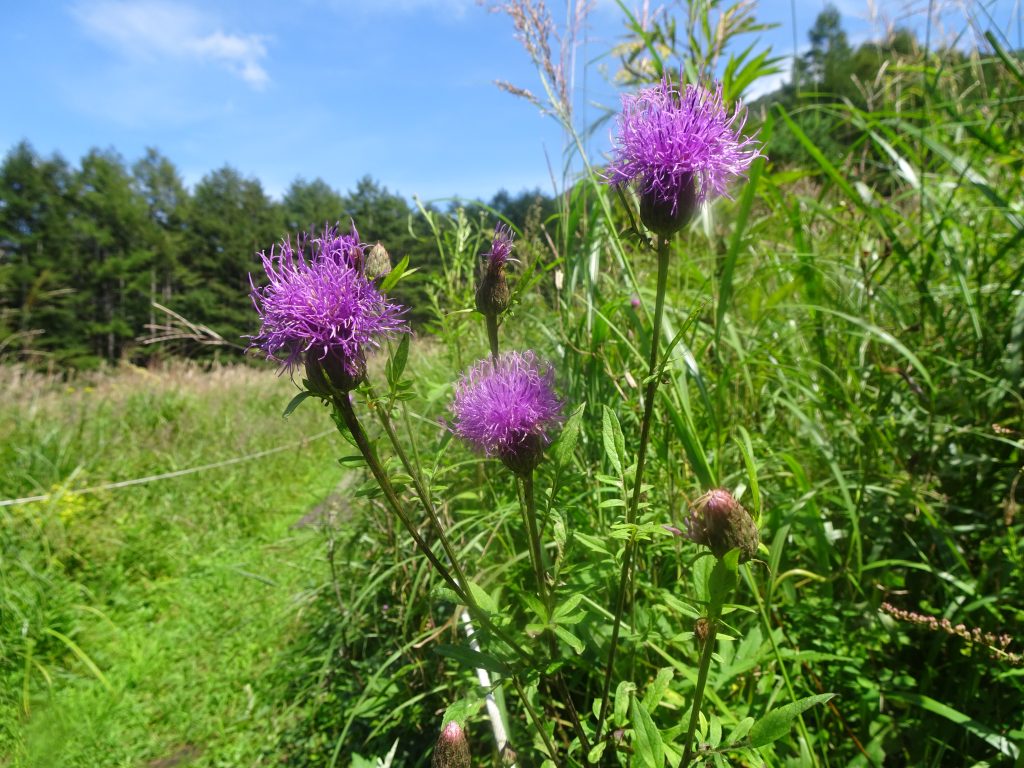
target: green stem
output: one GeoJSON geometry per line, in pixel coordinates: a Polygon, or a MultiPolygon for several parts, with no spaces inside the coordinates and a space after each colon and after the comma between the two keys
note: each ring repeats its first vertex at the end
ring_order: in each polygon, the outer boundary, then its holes
{"type": "MultiPolygon", "coordinates": [[[[523,504],[527,526],[539,597],[543,603],[547,614],[546,621],[552,621],[554,612],[554,590],[548,587],[543,560],[543,554],[538,527],[533,478],[533,470],[520,474],[523,486],[523,504]]],[[[566,707],[576,736],[579,740],[584,757],[584,764],[590,764],[586,757],[589,753],[590,746],[571,695],[560,670],[555,672],[554,681],[559,695],[566,707]]],[[[558,661],[558,648],[556,638],[552,630],[547,630],[549,650],[552,663],[558,661]]]]}
{"type": "Polygon", "coordinates": [[[522,701],[533,724],[535,729],[540,735],[548,752],[550,758],[554,763],[555,759],[556,751],[548,733],[528,699],[526,693],[517,677],[513,677],[512,680],[514,686],[521,701],[522,701]]]}
{"type": "Polygon", "coordinates": [[[334,397],[333,402],[383,493],[388,504],[412,537],[416,545],[461,601],[467,605],[476,620],[491,633],[503,641],[522,659],[528,663],[532,660],[530,654],[491,621],[487,614],[481,610],[464,581],[458,581],[438,558],[419,532],[404,508],[388,478],[353,409],[349,395],[345,393],[334,397]]]}
{"type": "Polygon", "coordinates": [[[492,358],[496,361],[499,355],[498,330],[498,318],[497,314],[486,314],[486,326],[490,350],[492,358]]]}
{"type": "Polygon", "coordinates": [[[520,475],[523,485],[523,492],[525,515],[528,526],[527,530],[530,541],[531,553],[537,585],[538,595],[550,613],[552,607],[544,571],[539,531],[537,519],[532,470],[520,475]]]}
{"type": "MultiPolygon", "coordinates": [[[[792,702],[797,701],[797,696],[785,663],[775,640],[775,636],[765,603],[762,599],[761,595],[748,564],[744,568],[744,576],[753,594],[759,610],[759,614],[767,636],[772,647],[774,655],[792,702]]],[[[798,728],[802,737],[807,745],[811,745],[811,738],[802,714],[797,717],[798,728]]],[[[811,751],[813,762],[816,767],[819,763],[816,753],[811,751]]]]}
{"type": "Polygon", "coordinates": [[[707,634],[702,651],[690,719],[684,741],[685,746],[680,768],[687,768],[693,755],[693,739],[699,719],[700,711],[715,645],[719,615],[722,607],[713,604],[709,613],[707,634]]]}
{"type": "MultiPolygon", "coordinates": [[[[642,489],[644,469],[658,382],[660,377],[656,375],[668,275],[669,239],[659,235],[657,248],[658,266],[655,312],[652,334],[647,385],[644,398],[644,410],[633,490],[626,516],[626,525],[635,525],[642,489]]],[[[624,611],[636,541],[632,536],[626,543],[620,576],[619,585],[599,716],[594,738],[594,743],[599,743],[609,707],[611,683],[622,617],[624,611]]]]}
{"type": "MultiPolygon", "coordinates": [[[[399,440],[388,410],[378,405],[375,410],[382,425],[391,443],[403,466],[412,479],[416,493],[438,535],[439,540],[455,572],[455,577],[463,586],[468,583],[455,552],[449,541],[418,467],[413,465],[399,440]]],[[[469,607],[479,613],[475,603],[470,603],[469,607]]],[[[472,596],[467,587],[467,597],[472,600],[472,596]]],[[[371,387],[371,398],[373,393],[371,387]]]]}

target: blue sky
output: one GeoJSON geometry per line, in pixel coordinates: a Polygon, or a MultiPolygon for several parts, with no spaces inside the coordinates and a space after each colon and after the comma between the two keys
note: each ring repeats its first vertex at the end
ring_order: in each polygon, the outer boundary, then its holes
{"type": "MultiPolygon", "coordinates": [[[[540,81],[514,35],[510,20],[469,0],[290,0],[70,0],[66,2],[0,0],[0,67],[5,74],[6,102],[0,122],[0,153],[26,138],[42,155],[58,151],[74,164],[92,147],[115,148],[131,163],[152,145],[172,160],[190,185],[225,163],[259,179],[270,194],[278,197],[296,177],[320,178],[344,192],[366,173],[405,196],[435,199],[456,195],[488,199],[499,189],[551,188],[548,160],[558,165],[562,139],[556,124],[530,104],[498,90],[492,82],[500,78],[537,92],[540,81]]],[[[589,17],[586,39],[576,59],[594,62],[577,79],[577,104],[617,101],[607,79],[615,63],[602,55],[622,36],[621,14],[613,0],[597,0],[589,17]]],[[[781,24],[761,38],[781,55],[793,52],[795,11],[798,48],[825,0],[761,0],[757,18],[781,24]]],[[[869,38],[882,22],[872,23],[868,2],[837,0],[852,41],[869,38]]],[[[1020,0],[985,1],[1015,44],[1020,0]]],[[[597,156],[608,148],[607,129],[601,129],[589,150],[597,156]]],[[[549,0],[556,20],[565,15],[565,4],[549,0]]],[[[594,119],[600,110],[586,105],[580,119],[594,119]]],[[[949,16],[948,28],[956,31],[956,16],[949,16]]]]}

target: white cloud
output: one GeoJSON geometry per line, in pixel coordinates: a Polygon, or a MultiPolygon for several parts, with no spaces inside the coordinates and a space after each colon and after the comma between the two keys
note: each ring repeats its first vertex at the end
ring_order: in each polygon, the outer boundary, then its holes
{"type": "Polygon", "coordinates": [[[261,62],[267,55],[265,36],[228,34],[217,28],[214,21],[196,9],[183,4],[161,0],[144,0],[140,2],[125,0],[84,0],[71,7],[72,13],[87,33],[94,38],[133,59],[151,61],[171,58],[214,62],[227,68],[253,87],[259,90],[269,82],[269,77],[261,62]]]}
{"type": "Polygon", "coordinates": [[[364,0],[307,0],[307,4],[325,7],[336,13],[350,13],[357,12],[366,16],[388,14],[400,15],[426,11],[445,14],[449,20],[463,20],[468,12],[480,5],[479,0],[378,0],[370,4],[364,0]]]}

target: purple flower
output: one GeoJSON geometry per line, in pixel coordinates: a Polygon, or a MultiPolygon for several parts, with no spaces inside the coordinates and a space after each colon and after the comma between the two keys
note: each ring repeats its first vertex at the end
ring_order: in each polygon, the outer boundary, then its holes
{"type": "Polygon", "coordinates": [[[351,222],[351,229],[349,234],[339,235],[336,227],[326,226],[322,237],[313,240],[314,248],[325,258],[329,258],[340,263],[344,263],[356,269],[361,271],[364,260],[363,246],[360,241],[354,222],[351,222]]]}
{"type": "Polygon", "coordinates": [[[505,266],[511,256],[514,234],[509,225],[499,224],[496,228],[490,251],[484,254],[485,261],[475,297],[477,310],[486,316],[496,317],[508,308],[511,296],[505,274],[505,266]]]}
{"type": "Polygon", "coordinates": [[[380,347],[380,340],[409,330],[401,318],[404,308],[389,302],[359,271],[352,257],[363,254],[354,226],[351,235],[337,235],[335,230],[328,228],[322,237],[312,241],[312,252],[309,259],[302,253],[304,242],[300,237],[298,252],[294,251],[288,238],[271,251],[260,255],[269,284],[258,288],[250,274],[251,297],[262,322],[259,333],[252,337],[252,345],[261,348],[269,359],[276,359],[291,372],[305,361],[312,382],[317,376],[310,369],[310,361],[318,362],[336,387],[348,390],[354,387],[365,373],[365,356],[368,349],[380,347]]]}
{"type": "Polygon", "coordinates": [[[721,84],[713,91],[697,85],[686,85],[683,91],[666,77],[659,85],[623,96],[623,109],[618,121],[618,135],[614,158],[607,170],[605,180],[615,186],[634,182],[641,200],[641,214],[646,225],[660,234],[671,233],[684,224],[705,200],[717,195],[728,196],[728,184],[734,176],[742,175],[761,153],[754,138],[740,136],[745,120],[745,111],[738,107],[730,114],[723,104],[721,84]]]}
{"type": "Polygon", "coordinates": [[[495,232],[492,242],[491,250],[485,254],[488,262],[486,267],[490,270],[506,264],[510,257],[513,246],[514,233],[510,226],[501,222],[495,228],[495,232]]]}
{"type": "Polygon", "coordinates": [[[522,353],[506,352],[495,361],[491,359],[482,360],[465,373],[457,384],[454,402],[451,407],[454,417],[453,432],[488,456],[497,456],[515,472],[531,471],[540,460],[544,448],[550,441],[548,431],[560,423],[563,404],[554,392],[554,371],[549,365],[538,365],[533,351],[522,353]]]}

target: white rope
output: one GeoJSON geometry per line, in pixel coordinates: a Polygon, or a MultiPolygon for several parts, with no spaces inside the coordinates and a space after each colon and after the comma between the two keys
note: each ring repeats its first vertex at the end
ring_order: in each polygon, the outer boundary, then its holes
{"type": "Polygon", "coordinates": [[[144,484],[156,481],[174,478],[236,464],[252,460],[295,448],[334,433],[337,430],[331,429],[289,444],[243,456],[229,459],[214,463],[133,479],[74,489],[65,489],[41,495],[4,500],[0,500],[0,507],[20,505],[47,500],[67,494],[87,494],[144,484]]]}

